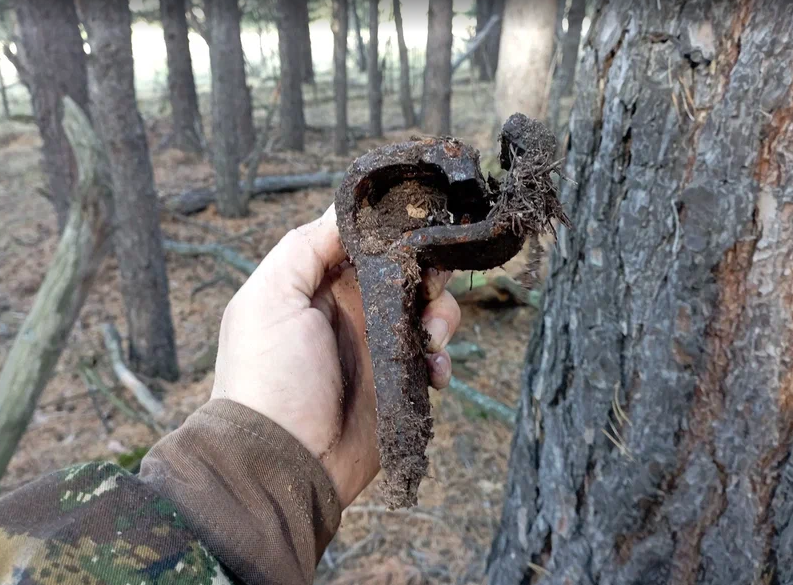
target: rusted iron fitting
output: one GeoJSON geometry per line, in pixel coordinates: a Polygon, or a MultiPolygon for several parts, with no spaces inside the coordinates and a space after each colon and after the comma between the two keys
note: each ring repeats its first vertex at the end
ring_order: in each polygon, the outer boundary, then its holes
{"type": "Polygon", "coordinates": [[[478,150],[453,138],[426,138],[380,147],[354,160],[336,193],[336,209],[342,241],[357,272],[366,319],[367,340],[372,358],[377,402],[377,432],[381,463],[385,475],[383,489],[388,507],[415,506],[419,484],[427,471],[426,447],[433,434],[428,391],[429,377],[425,360],[427,334],[420,323],[421,301],[417,293],[422,271],[432,267],[442,270],[482,270],[500,266],[519,252],[526,239],[550,228],[552,218],[564,219],[550,177],[556,139],[542,124],[516,113],[505,123],[501,136],[501,166],[508,171],[501,183],[481,175],[478,150]]]}

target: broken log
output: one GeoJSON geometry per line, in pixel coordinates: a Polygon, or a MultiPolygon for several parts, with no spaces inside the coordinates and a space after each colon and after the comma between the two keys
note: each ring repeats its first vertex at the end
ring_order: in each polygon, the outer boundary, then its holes
{"type": "Polygon", "coordinates": [[[18,333],[0,374],[0,459],[0,477],[5,470],[32,415],[39,397],[50,378],[103,259],[109,249],[110,242],[112,209],[110,183],[102,147],[97,138],[86,115],[69,97],[65,97],[63,123],[65,133],[74,153],[79,177],[73,196],[66,225],[56,251],[30,311],[18,333]]]}
{"type": "MultiPolygon", "coordinates": [[[[292,192],[304,189],[331,187],[339,183],[344,176],[344,172],[322,171],[314,173],[291,175],[279,175],[255,178],[251,191],[251,198],[268,194],[292,192]]],[[[202,211],[215,201],[215,191],[209,187],[189,190],[165,201],[165,206],[172,211],[185,215],[189,215],[202,211]]],[[[246,189],[246,184],[241,182],[240,189],[246,189]]]]}

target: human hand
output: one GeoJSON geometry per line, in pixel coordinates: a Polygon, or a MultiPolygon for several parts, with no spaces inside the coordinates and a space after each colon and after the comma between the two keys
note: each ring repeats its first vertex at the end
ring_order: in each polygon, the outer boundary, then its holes
{"type": "MultiPolygon", "coordinates": [[[[365,337],[365,317],[353,267],[347,261],[337,228],[335,210],[332,205],[320,219],[289,232],[270,252],[230,302],[223,315],[212,398],[227,398],[253,409],[285,429],[322,462],[337,491],[342,507],[347,507],[380,471],[376,434],[376,401],[371,360],[365,337]]],[[[451,360],[444,348],[459,325],[461,310],[445,286],[451,274],[429,270],[419,288],[428,302],[421,318],[430,335],[427,360],[432,386],[445,389],[451,378],[451,360]]]]}

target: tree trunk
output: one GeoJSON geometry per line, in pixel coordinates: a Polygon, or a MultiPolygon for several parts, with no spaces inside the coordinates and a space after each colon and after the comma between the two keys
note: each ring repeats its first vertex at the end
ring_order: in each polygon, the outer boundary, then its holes
{"type": "Polygon", "coordinates": [[[109,248],[112,202],[101,146],[92,129],[86,114],[67,96],[59,108],[63,116],[64,133],[74,149],[77,180],[67,223],[45,277],[36,295],[33,305],[17,335],[0,373],[0,463],[1,478],[33,413],[39,397],[50,378],[100,266],[109,248]]]}
{"type": "Polygon", "coordinates": [[[790,456],[793,436],[793,188],[787,154],[793,146],[793,85],[788,71],[793,55],[793,25],[784,2],[761,0],[709,5],[700,2],[611,0],[600,9],[580,62],[566,173],[579,183],[563,183],[562,199],[574,228],[561,228],[546,292],[544,311],[531,339],[501,527],[492,549],[489,570],[492,585],[540,581],[544,584],[743,584],[793,582],[793,460],[790,456]]]}
{"type": "Polygon", "coordinates": [[[574,81],[579,49],[582,24],[586,9],[586,0],[572,0],[566,14],[568,25],[567,31],[562,33],[559,41],[561,45],[561,59],[554,71],[549,97],[547,123],[557,136],[561,138],[566,129],[567,124],[574,97],[574,81]]]}
{"type": "Polygon", "coordinates": [[[302,80],[303,70],[303,55],[301,45],[293,40],[300,38],[302,29],[301,10],[298,2],[291,0],[277,0],[278,14],[279,52],[281,66],[281,93],[280,111],[281,139],[285,148],[300,151],[304,150],[304,140],[305,124],[303,108],[302,80]]]}
{"type": "Polygon", "coordinates": [[[233,77],[229,79],[233,85],[231,90],[236,101],[238,125],[237,125],[239,149],[240,155],[243,157],[249,154],[255,146],[255,128],[253,118],[253,109],[250,89],[247,83],[245,64],[246,63],[241,40],[240,20],[241,16],[237,1],[221,0],[208,0],[217,7],[221,7],[227,14],[223,17],[228,19],[228,26],[233,30],[229,32],[227,37],[229,46],[226,50],[233,53],[232,69],[233,77]]]}
{"type": "Polygon", "coordinates": [[[365,44],[362,35],[360,17],[358,10],[358,0],[350,0],[350,5],[356,37],[357,55],[357,63],[360,72],[367,72],[368,67],[365,44]]]}
{"type": "Polygon", "coordinates": [[[173,129],[171,139],[171,145],[184,151],[197,153],[202,151],[202,130],[188,37],[185,0],[160,0],[160,9],[167,55],[169,96],[173,120],[173,129]]]}
{"type": "Polygon", "coordinates": [[[2,98],[3,115],[7,119],[11,118],[10,108],[7,95],[7,90],[6,86],[5,81],[2,75],[2,71],[0,69],[0,98],[2,98]]]}
{"type": "Polygon", "coordinates": [[[334,37],[334,50],[333,54],[334,68],[334,86],[336,117],[336,123],[334,137],[334,150],[337,155],[348,155],[348,139],[347,135],[348,127],[347,104],[347,68],[346,64],[347,52],[348,23],[349,19],[348,10],[348,0],[333,0],[332,29],[334,37]]]}
{"type": "Polygon", "coordinates": [[[73,1],[67,0],[56,2],[49,0],[16,0],[16,11],[22,47],[25,57],[25,74],[20,76],[27,86],[31,96],[34,115],[43,141],[43,168],[47,177],[50,197],[56,212],[59,231],[63,230],[68,214],[69,200],[77,179],[77,167],[62,126],[62,100],[65,95],[71,97],[79,107],[87,111],[88,105],[88,91],[85,55],[79,29],[79,22],[73,1]]]}
{"type": "Polygon", "coordinates": [[[499,20],[481,48],[478,49],[474,57],[474,63],[479,71],[480,80],[493,81],[497,69],[499,54],[499,48],[505,4],[505,0],[476,0],[476,33],[479,34],[487,25],[493,15],[499,16],[499,20]]]}
{"type": "Polygon", "coordinates": [[[301,51],[302,67],[302,81],[305,83],[314,83],[314,77],[313,62],[310,32],[310,17],[308,4],[308,0],[294,0],[300,11],[300,31],[299,42],[301,51]]]}
{"type": "Polygon", "coordinates": [[[452,0],[434,0],[429,4],[428,21],[428,33],[422,107],[422,119],[421,128],[426,133],[439,136],[451,134],[451,60],[453,4],[452,0]]]}
{"type": "Polygon", "coordinates": [[[543,118],[547,95],[550,68],[554,44],[555,21],[557,9],[557,0],[507,0],[505,8],[500,44],[499,61],[496,76],[496,111],[501,123],[509,116],[517,111],[534,118],[543,118]]]}
{"type": "Polygon", "coordinates": [[[240,122],[237,114],[239,85],[234,80],[239,71],[236,67],[238,56],[233,47],[235,40],[239,40],[239,12],[237,0],[213,0],[213,7],[209,17],[209,27],[213,42],[210,48],[210,61],[212,80],[213,160],[217,192],[216,203],[219,214],[224,217],[242,217],[248,214],[248,200],[239,187],[239,167],[243,145],[238,139],[240,122]]]}
{"type": "Polygon", "coordinates": [[[369,0],[369,39],[367,60],[368,64],[368,84],[370,123],[370,135],[375,138],[383,137],[382,120],[382,73],[379,66],[378,47],[379,7],[379,0],[369,0]]]}
{"type": "Polygon", "coordinates": [[[400,0],[393,0],[393,10],[397,35],[400,64],[400,102],[405,123],[406,129],[416,125],[416,117],[413,105],[410,77],[410,66],[407,47],[405,40],[401,11],[400,0]]]}
{"type": "Polygon", "coordinates": [[[89,68],[91,101],[96,124],[109,156],[115,208],[113,243],[118,265],[127,318],[131,368],[146,375],[171,380],[179,378],[168,290],[168,284],[159,221],[158,203],[144,125],[136,103],[131,35],[131,14],[127,0],[80,0],[79,7],[91,47],[89,68]]]}

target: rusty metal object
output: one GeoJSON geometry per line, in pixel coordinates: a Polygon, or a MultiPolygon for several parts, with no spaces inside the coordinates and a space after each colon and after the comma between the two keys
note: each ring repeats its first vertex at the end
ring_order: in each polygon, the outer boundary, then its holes
{"type": "Polygon", "coordinates": [[[556,142],[552,134],[539,123],[517,113],[508,120],[502,132],[502,166],[509,171],[501,185],[491,179],[487,182],[480,171],[478,150],[452,138],[427,138],[381,147],[358,158],[349,168],[336,194],[336,208],[342,241],[357,271],[367,323],[367,340],[372,357],[378,412],[377,434],[382,468],[385,472],[384,493],[389,507],[414,506],[418,487],[427,470],[425,448],[433,433],[428,392],[429,377],[425,361],[426,334],[420,323],[421,301],[416,294],[422,269],[433,267],[443,270],[484,270],[503,264],[518,253],[526,239],[550,228],[552,217],[563,218],[549,175],[556,142]]]}

